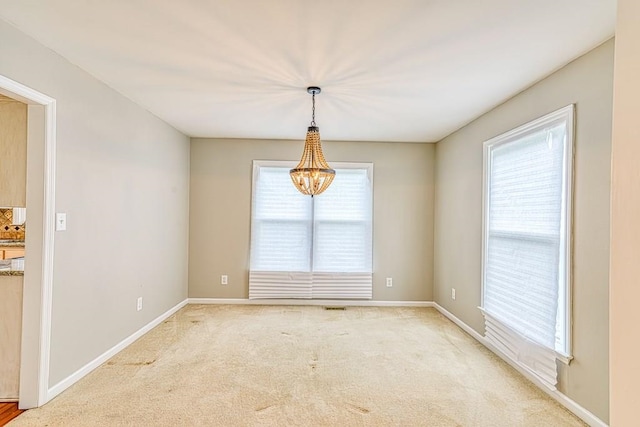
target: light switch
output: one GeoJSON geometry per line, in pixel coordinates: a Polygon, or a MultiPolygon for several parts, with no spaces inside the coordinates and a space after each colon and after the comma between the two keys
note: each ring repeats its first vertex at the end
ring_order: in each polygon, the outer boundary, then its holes
{"type": "Polygon", "coordinates": [[[56,216],[56,231],[65,231],[67,227],[67,220],[66,213],[57,213],[56,216]]]}

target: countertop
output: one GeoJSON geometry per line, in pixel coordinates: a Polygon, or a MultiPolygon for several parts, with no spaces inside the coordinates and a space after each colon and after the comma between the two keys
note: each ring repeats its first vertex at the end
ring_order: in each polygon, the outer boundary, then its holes
{"type": "Polygon", "coordinates": [[[0,248],[7,247],[24,247],[26,243],[22,240],[0,240],[0,248]]]}
{"type": "Polygon", "coordinates": [[[0,276],[24,276],[24,258],[22,257],[20,258],[15,258],[11,260],[0,260],[0,276]]]}
{"type": "Polygon", "coordinates": [[[0,270],[0,277],[7,276],[24,276],[24,271],[22,270],[0,270]]]}
{"type": "Polygon", "coordinates": [[[16,258],[8,260],[0,260],[0,276],[24,276],[24,257],[19,257],[21,258],[16,258]]]}

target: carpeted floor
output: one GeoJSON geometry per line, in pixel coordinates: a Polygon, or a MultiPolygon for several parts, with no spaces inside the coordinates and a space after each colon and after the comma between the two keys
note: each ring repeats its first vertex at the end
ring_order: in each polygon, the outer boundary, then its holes
{"type": "Polygon", "coordinates": [[[429,308],[394,308],[350,307],[343,311],[332,311],[310,306],[213,306],[189,305],[43,407],[23,413],[10,426],[368,426],[580,426],[585,425],[436,311],[429,308]]]}

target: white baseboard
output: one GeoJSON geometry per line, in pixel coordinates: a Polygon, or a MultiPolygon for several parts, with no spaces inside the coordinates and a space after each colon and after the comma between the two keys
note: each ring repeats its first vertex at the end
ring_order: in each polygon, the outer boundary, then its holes
{"type": "Polygon", "coordinates": [[[484,345],[486,345],[486,341],[484,337],[479,333],[447,310],[435,302],[434,301],[433,305],[438,311],[462,329],[468,334],[484,345]]]}
{"type": "Polygon", "coordinates": [[[253,299],[239,298],[235,299],[213,298],[189,298],[187,303],[193,304],[248,305],[294,305],[299,306],[303,305],[310,306],[361,306],[384,307],[433,307],[433,301],[386,301],[364,300],[328,300],[306,299],[253,299]]]}
{"type": "Polygon", "coordinates": [[[189,300],[185,299],[138,330],[93,360],[88,363],[78,370],[64,379],[48,389],[46,399],[47,402],[52,399],[108,360],[115,355],[127,347],[139,338],[169,317],[187,304],[189,300]]]}
{"type": "Polygon", "coordinates": [[[564,394],[557,390],[551,390],[542,383],[525,369],[509,358],[502,352],[485,339],[485,337],[480,334],[443,307],[434,302],[432,306],[434,307],[442,314],[486,347],[497,355],[521,374],[554,399],[585,422],[592,427],[607,427],[607,424],[589,411],[564,394]]]}

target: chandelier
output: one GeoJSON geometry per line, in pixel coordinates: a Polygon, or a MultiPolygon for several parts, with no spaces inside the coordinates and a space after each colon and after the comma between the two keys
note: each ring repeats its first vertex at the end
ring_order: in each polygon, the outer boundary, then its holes
{"type": "Polygon", "coordinates": [[[312,86],[307,88],[307,92],[312,95],[312,119],[307,131],[304,149],[301,160],[295,168],[290,170],[290,175],[293,183],[298,190],[303,194],[312,196],[323,193],[329,186],[335,177],[335,172],[327,163],[323,154],[320,140],[319,129],[316,125],[315,120],[315,96],[321,92],[321,88],[312,86]]]}

